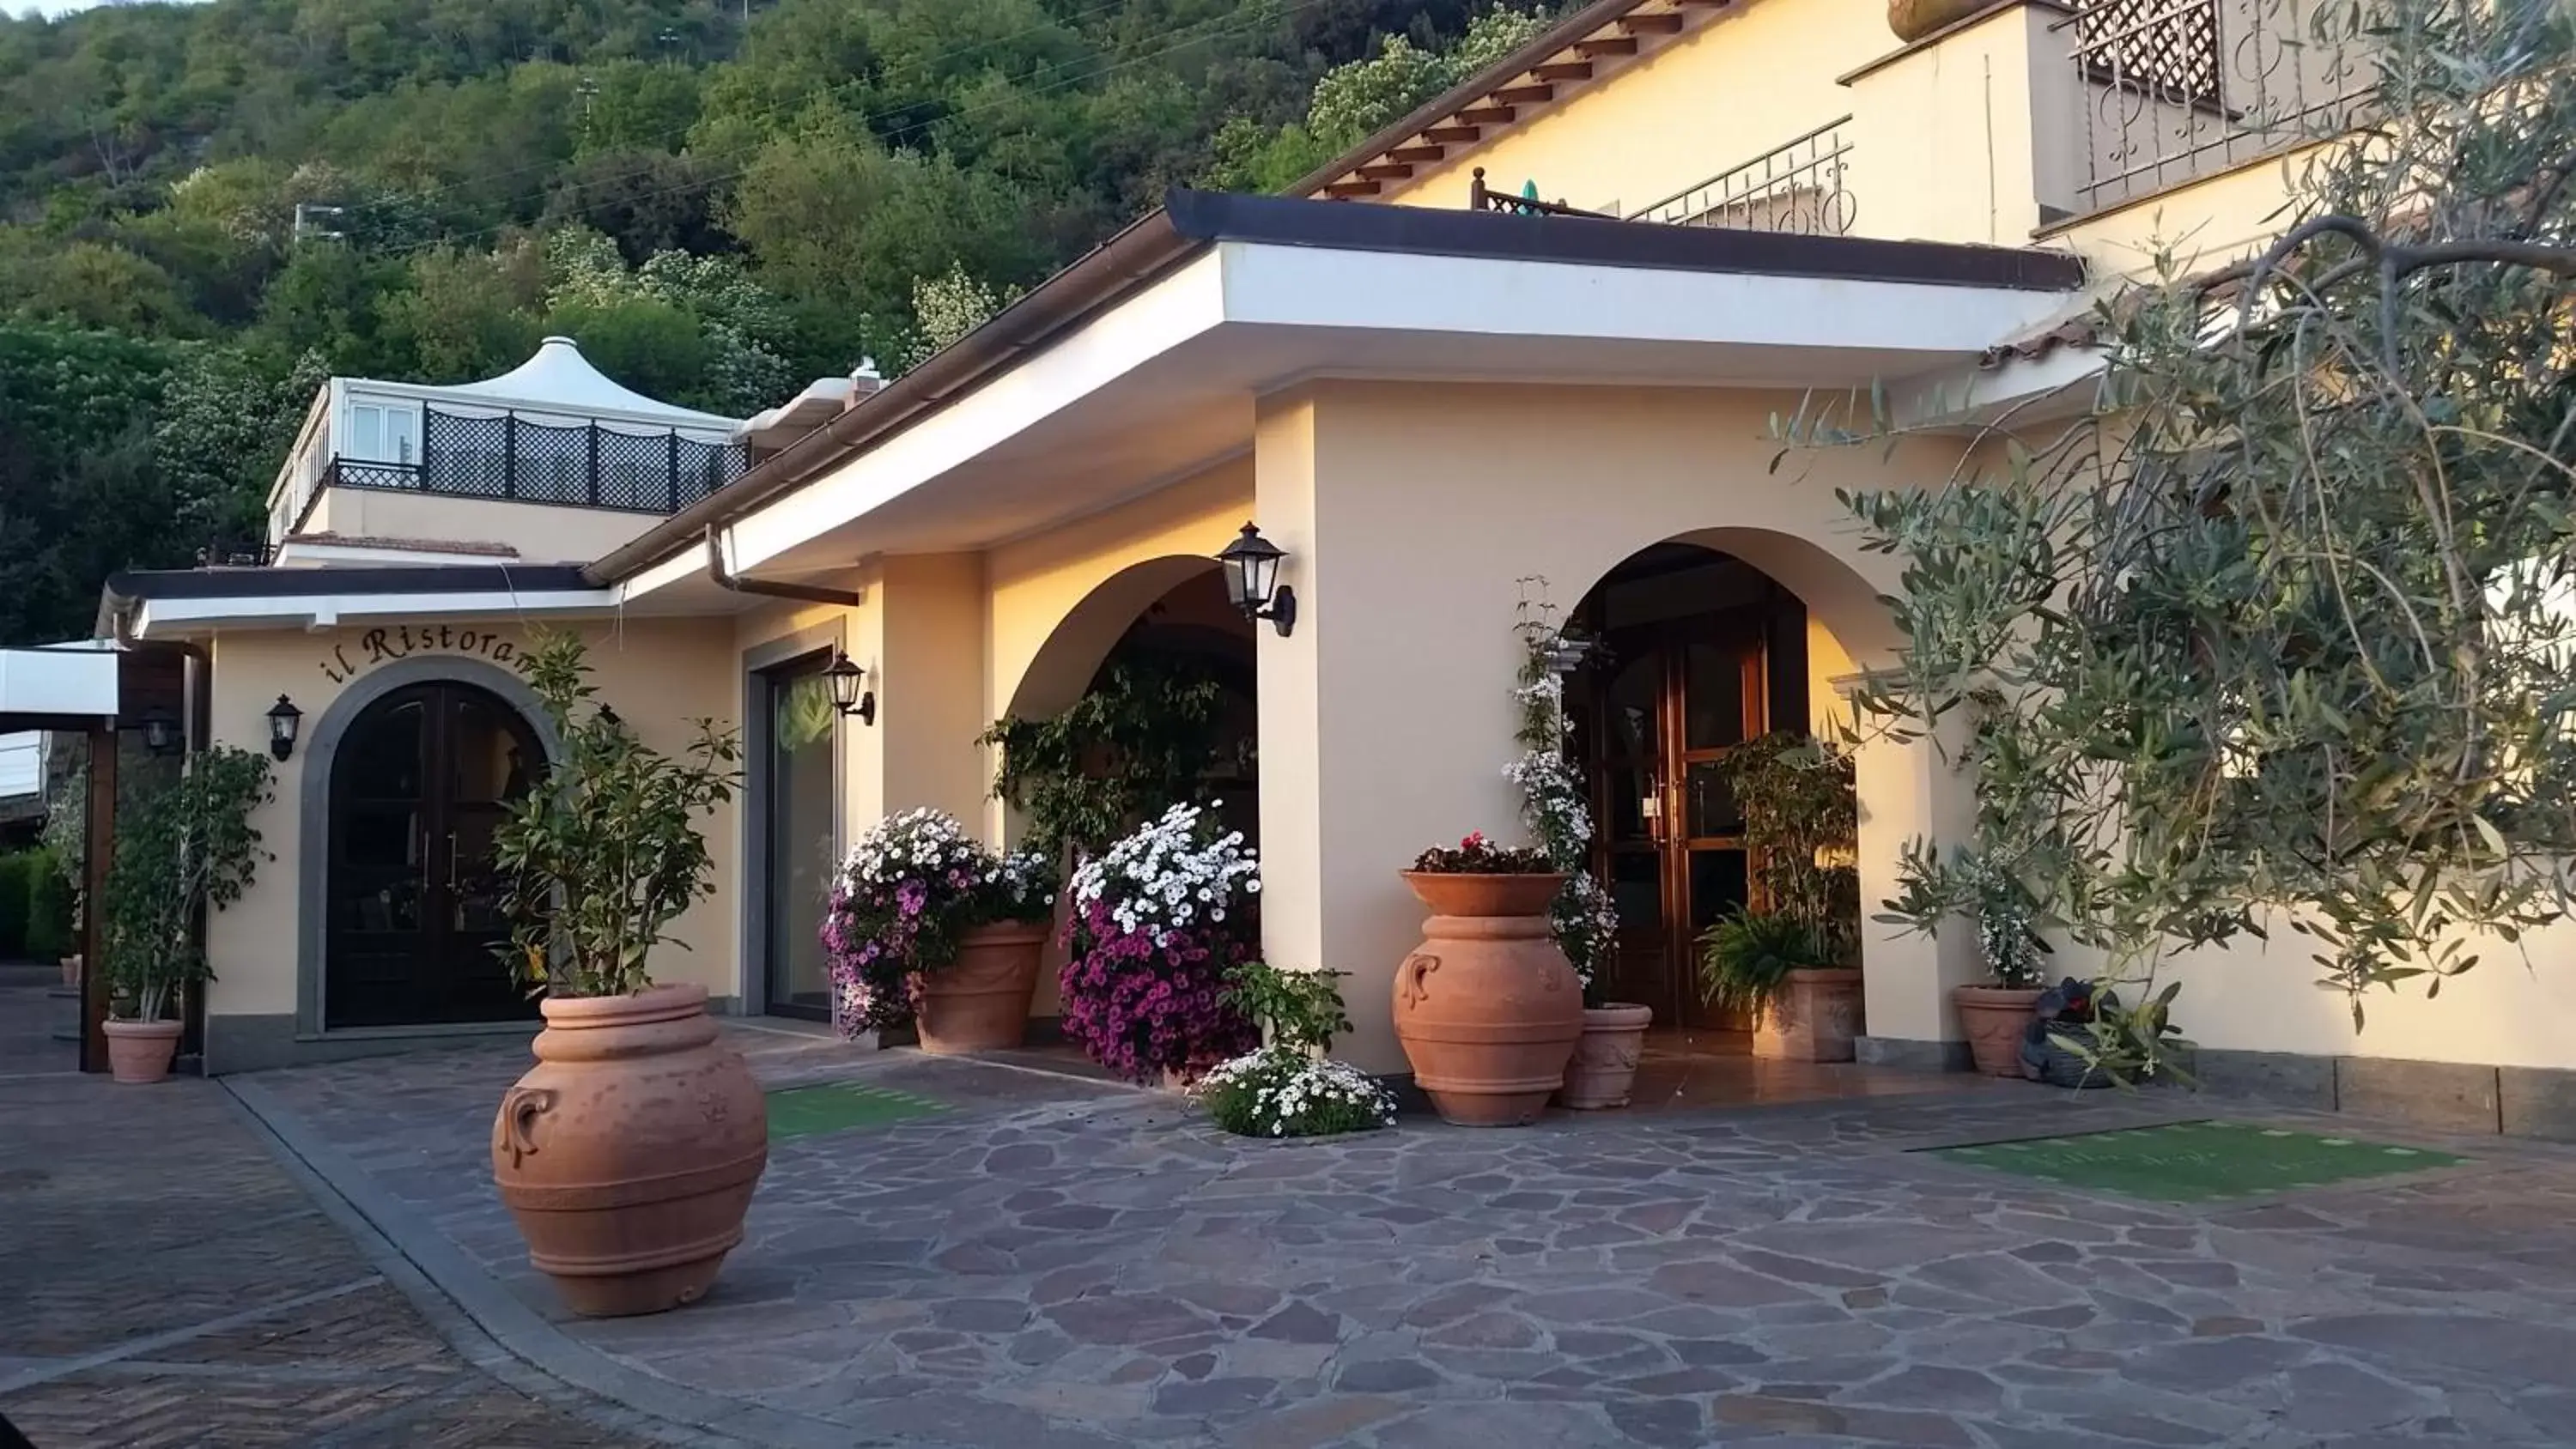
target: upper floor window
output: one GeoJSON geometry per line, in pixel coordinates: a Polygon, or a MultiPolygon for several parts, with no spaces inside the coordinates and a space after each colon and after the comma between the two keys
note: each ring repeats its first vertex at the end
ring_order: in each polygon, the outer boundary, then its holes
{"type": "Polygon", "coordinates": [[[417,411],[404,405],[358,402],[350,405],[349,435],[339,453],[351,460],[412,465],[420,461],[419,418],[417,411]]]}

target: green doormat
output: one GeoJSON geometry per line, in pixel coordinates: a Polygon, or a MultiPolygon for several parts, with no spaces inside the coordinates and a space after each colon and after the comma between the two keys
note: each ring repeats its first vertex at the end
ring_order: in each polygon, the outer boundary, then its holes
{"type": "Polygon", "coordinates": [[[891,1089],[847,1081],[772,1091],[767,1094],[768,1137],[773,1142],[809,1135],[888,1125],[945,1111],[938,1101],[891,1089]]]}
{"type": "Polygon", "coordinates": [[[2450,1166],[2465,1160],[2442,1152],[2221,1121],[2199,1121],[2140,1128],[1930,1150],[1941,1159],[2066,1185],[2176,1204],[2217,1201],[2450,1166]]]}

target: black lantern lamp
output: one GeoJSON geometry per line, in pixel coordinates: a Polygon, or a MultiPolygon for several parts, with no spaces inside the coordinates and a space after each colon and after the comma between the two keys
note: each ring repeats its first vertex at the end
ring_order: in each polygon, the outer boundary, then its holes
{"type": "Polygon", "coordinates": [[[183,741],[177,721],[168,715],[156,713],[145,718],[141,723],[141,730],[146,750],[153,756],[168,756],[176,753],[182,748],[183,741]]]}
{"type": "Polygon", "coordinates": [[[1216,557],[1223,566],[1229,598],[1247,619],[1273,621],[1281,637],[1290,635],[1296,616],[1296,602],[1293,590],[1277,583],[1283,551],[1262,537],[1254,524],[1244,524],[1240,536],[1216,557]]]}
{"type": "Polygon", "coordinates": [[[836,650],[833,662],[824,672],[834,707],[843,716],[856,716],[867,726],[875,723],[877,707],[874,691],[865,687],[866,671],[849,659],[845,652],[836,650]]]}
{"type": "Polygon", "coordinates": [[[266,712],[269,729],[271,754],[280,762],[289,758],[297,741],[302,713],[285,694],[281,694],[274,705],[266,712]]]}

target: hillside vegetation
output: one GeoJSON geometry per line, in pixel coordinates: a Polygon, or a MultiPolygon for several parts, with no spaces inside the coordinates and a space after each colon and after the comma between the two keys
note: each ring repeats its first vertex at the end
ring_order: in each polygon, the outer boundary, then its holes
{"type": "Polygon", "coordinates": [[[730,414],[749,413],[868,356],[900,371],[1184,184],[1278,187],[1530,32],[1538,17],[1464,0],[381,0],[215,0],[207,5],[118,5],[53,22],[0,20],[0,642],[86,634],[102,578],[115,567],[184,565],[207,542],[256,532],[261,498],[316,382],[331,373],[448,383],[506,370],[550,331],[573,334],[602,369],[644,392],[730,414]]]}

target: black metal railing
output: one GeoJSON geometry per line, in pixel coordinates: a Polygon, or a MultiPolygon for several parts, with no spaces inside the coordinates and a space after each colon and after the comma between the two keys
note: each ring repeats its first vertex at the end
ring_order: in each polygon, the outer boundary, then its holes
{"type": "Polygon", "coordinates": [[[536,422],[516,414],[474,415],[425,408],[418,463],[397,463],[333,458],[320,482],[323,487],[351,487],[554,504],[665,515],[679,511],[738,478],[750,465],[748,450],[738,445],[707,443],[673,431],[631,432],[597,424],[566,426],[536,422]]]}
{"type": "Polygon", "coordinates": [[[1852,146],[1846,129],[1853,119],[1848,115],[1812,130],[1740,165],[1632,213],[1630,219],[1668,224],[1823,235],[1847,235],[1856,220],[1856,200],[1847,186],[1852,146]]]}
{"type": "Polygon", "coordinates": [[[2085,213],[2151,195],[2346,130],[2355,122],[2377,74],[2369,56],[2384,7],[2374,0],[2077,0],[2074,14],[2058,24],[2074,28],[2072,51],[2083,98],[2085,172],[2076,207],[2085,213]]]}

